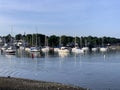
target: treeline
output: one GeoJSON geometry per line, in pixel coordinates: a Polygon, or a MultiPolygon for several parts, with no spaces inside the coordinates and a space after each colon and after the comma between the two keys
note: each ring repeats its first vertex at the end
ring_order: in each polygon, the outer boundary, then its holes
{"type": "Polygon", "coordinates": [[[27,45],[33,46],[37,46],[35,45],[40,46],[48,46],[46,45],[53,47],[57,47],[61,45],[64,46],[69,46],[73,47],[75,44],[75,42],[79,44],[78,45],[82,47],[86,45],[91,45],[92,47],[105,45],[109,44],[111,45],[115,45],[120,43],[120,39],[111,37],[95,37],[91,36],[85,37],[75,37],[63,35],[61,36],[52,35],[50,36],[46,36],[42,34],[28,34],[26,35],[18,34],[14,37],[11,37],[10,33],[9,35],[2,37],[5,39],[6,43],[9,43],[11,40],[11,38],[15,40],[22,40],[26,42],[27,43],[29,44],[27,45]]]}

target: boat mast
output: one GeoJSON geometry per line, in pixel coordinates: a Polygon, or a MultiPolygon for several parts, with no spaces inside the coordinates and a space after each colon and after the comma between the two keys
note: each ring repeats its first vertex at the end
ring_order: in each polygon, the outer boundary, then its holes
{"type": "Polygon", "coordinates": [[[13,26],[11,26],[11,32],[10,41],[10,45],[12,45],[13,41],[12,43],[12,38],[13,26]]]}
{"type": "MultiPolygon", "coordinates": [[[[36,33],[36,44],[36,48],[37,46],[37,35],[38,33],[36,33]]],[[[37,31],[38,30],[36,26],[36,31],[37,32],[37,31]]]]}
{"type": "Polygon", "coordinates": [[[82,37],[80,37],[80,48],[82,48],[82,37]]]}
{"type": "Polygon", "coordinates": [[[87,47],[87,40],[85,38],[85,47],[87,47]]]}
{"type": "Polygon", "coordinates": [[[45,45],[43,46],[46,46],[46,40],[47,42],[46,38],[46,34],[45,36],[45,45]]]}
{"type": "Polygon", "coordinates": [[[75,46],[76,48],[76,43],[77,45],[76,40],[76,34],[75,36],[75,40],[74,44],[75,42],[75,46]]]}
{"type": "Polygon", "coordinates": [[[61,37],[60,35],[59,43],[59,47],[61,47],[61,37]]]}
{"type": "Polygon", "coordinates": [[[33,33],[32,35],[32,47],[33,45],[33,33]]]}
{"type": "Polygon", "coordinates": [[[102,47],[104,47],[104,36],[102,39],[102,47]]]}

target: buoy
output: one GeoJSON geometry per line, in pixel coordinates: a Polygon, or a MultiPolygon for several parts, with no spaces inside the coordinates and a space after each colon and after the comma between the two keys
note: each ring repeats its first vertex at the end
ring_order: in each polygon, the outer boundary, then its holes
{"type": "Polygon", "coordinates": [[[34,58],[34,54],[32,52],[32,58],[34,58]]]}

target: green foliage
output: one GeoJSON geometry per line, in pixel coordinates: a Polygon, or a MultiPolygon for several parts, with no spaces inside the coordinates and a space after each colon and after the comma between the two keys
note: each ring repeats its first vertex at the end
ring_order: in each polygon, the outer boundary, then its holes
{"type": "Polygon", "coordinates": [[[54,35],[53,35],[51,36],[50,36],[48,40],[49,46],[54,47],[55,47],[59,45],[59,37],[54,35]]]}
{"type": "Polygon", "coordinates": [[[8,43],[12,42],[12,38],[14,38],[9,34],[6,36],[4,36],[6,44],[7,43],[8,43]]]}
{"type": "MultiPolygon", "coordinates": [[[[55,47],[61,45],[65,46],[68,45],[74,46],[76,42],[77,43],[79,43],[77,44],[81,47],[88,45],[92,46],[90,47],[102,46],[103,44],[105,45],[109,44],[113,45],[116,44],[120,44],[120,39],[111,37],[95,37],[91,36],[85,37],[75,37],[63,35],[61,36],[52,35],[50,36],[49,37],[42,34],[26,34],[28,35],[17,34],[15,37],[16,40],[23,40],[31,46],[43,46],[48,45],[52,47],[55,47]]],[[[9,33],[6,37],[5,35],[4,38],[6,42],[6,43],[10,43],[13,39],[13,38],[9,33]]]]}
{"type": "Polygon", "coordinates": [[[39,34],[27,34],[25,37],[25,41],[28,42],[29,45],[32,46],[44,46],[45,42],[45,35],[39,34]]]}
{"type": "Polygon", "coordinates": [[[16,40],[20,40],[24,37],[23,36],[22,34],[18,34],[15,36],[16,40]]]}

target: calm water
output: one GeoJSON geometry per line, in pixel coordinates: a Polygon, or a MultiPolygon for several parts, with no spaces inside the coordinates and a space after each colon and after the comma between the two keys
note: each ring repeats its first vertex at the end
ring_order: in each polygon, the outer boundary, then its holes
{"type": "Polygon", "coordinates": [[[66,84],[75,85],[87,88],[89,88],[92,90],[120,90],[120,52],[110,52],[108,53],[97,53],[82,55],[70,55],[67,57],[49,56],[41,58],[33,58],[35,59],[24,57],[19,57],[7,55],[0,55],[0,76],[6,76],[11,75],[9,76],[16,77],[25,78],[39,80],[54,82],[58,82],[66,84]]]}

